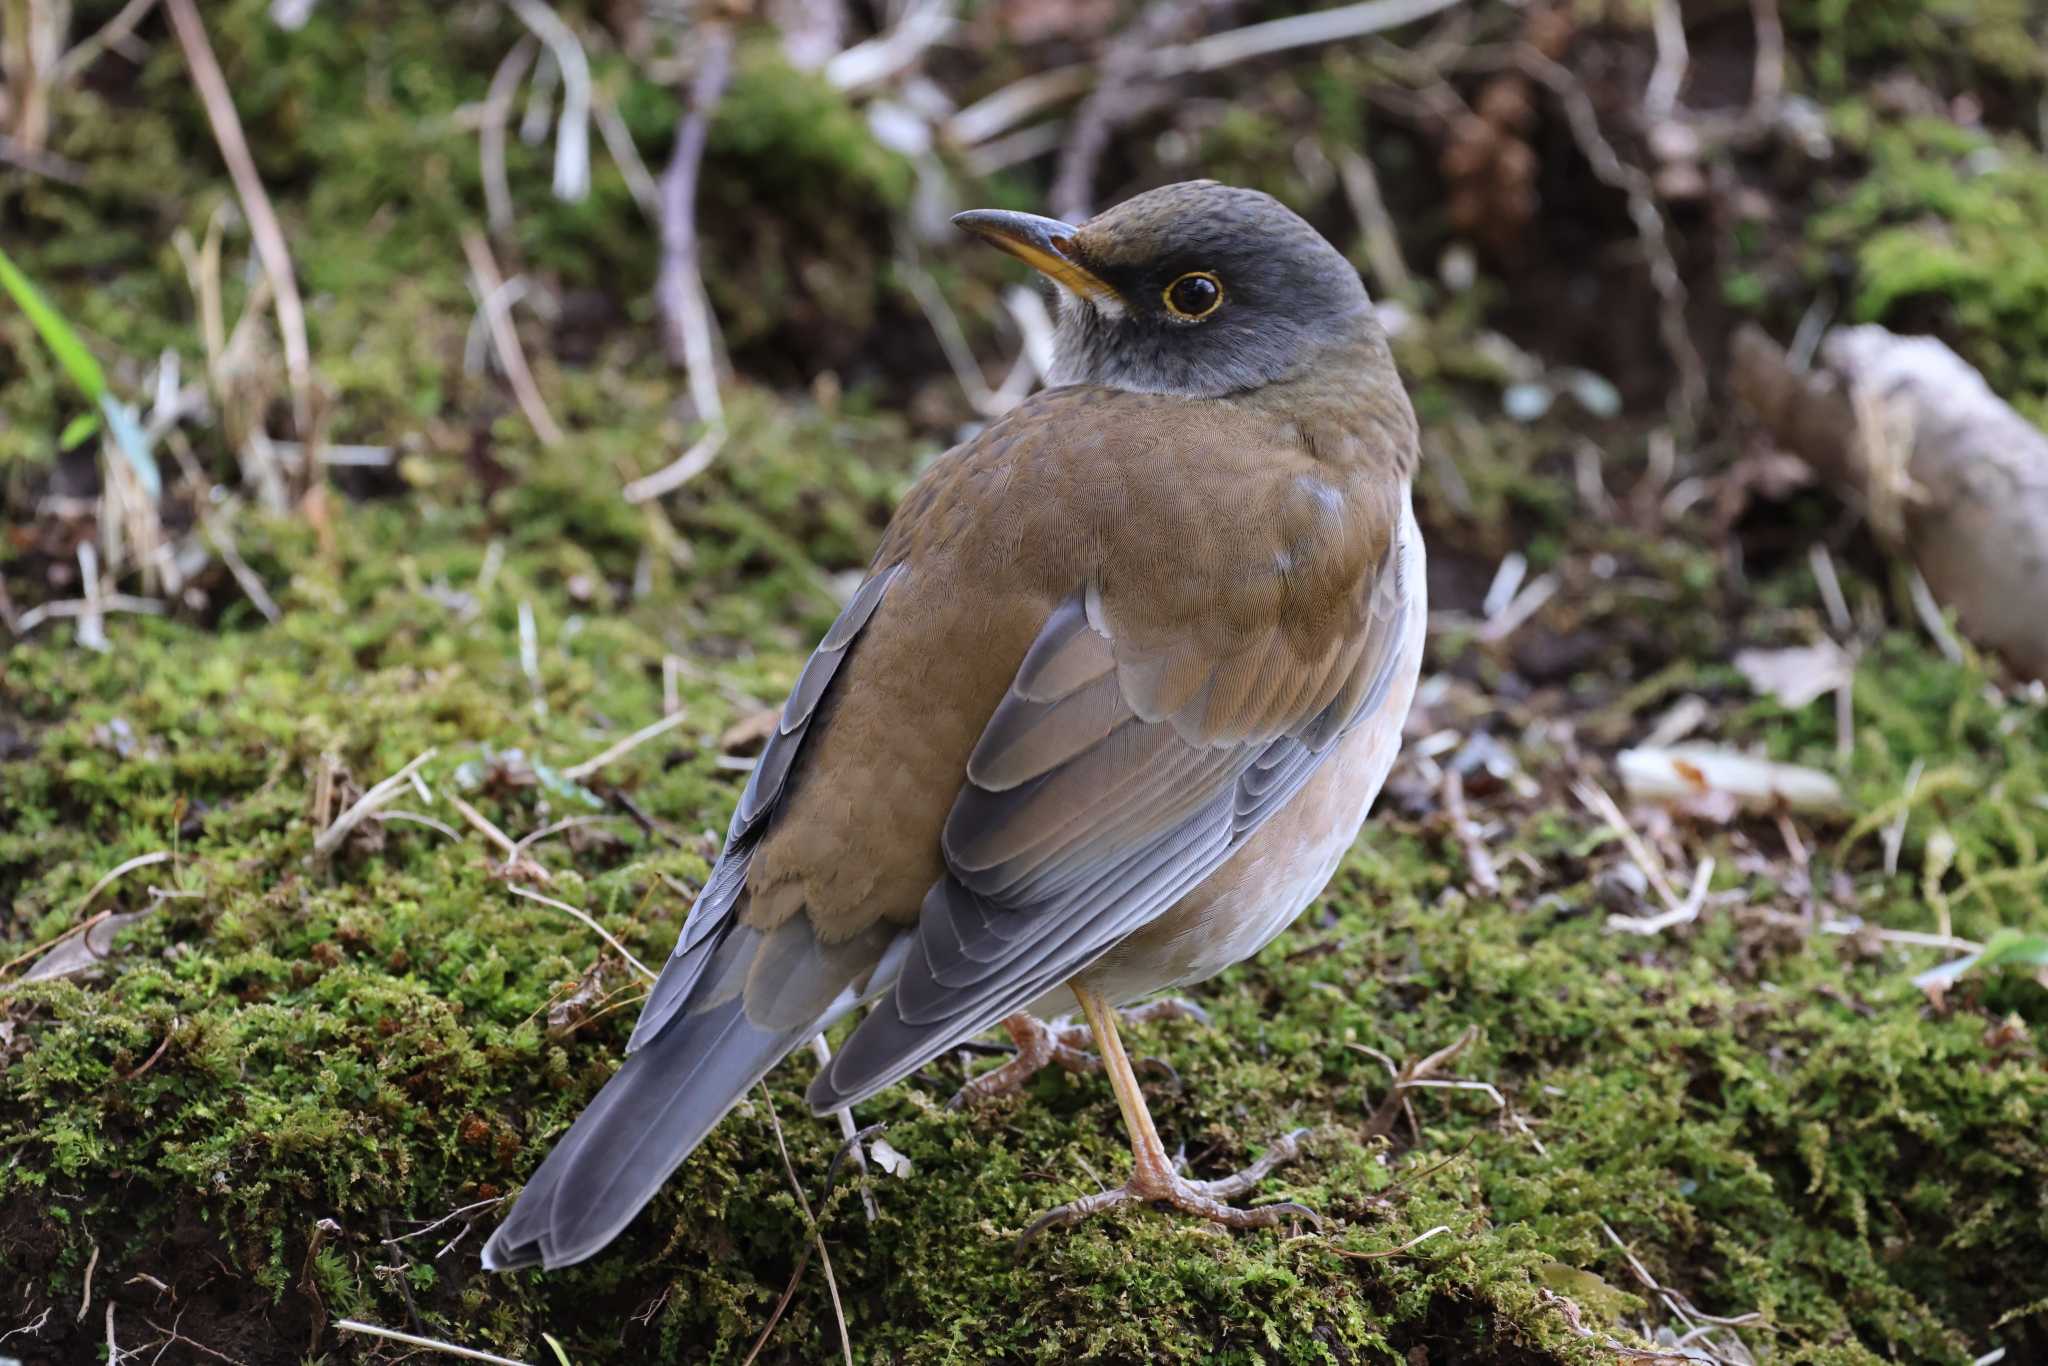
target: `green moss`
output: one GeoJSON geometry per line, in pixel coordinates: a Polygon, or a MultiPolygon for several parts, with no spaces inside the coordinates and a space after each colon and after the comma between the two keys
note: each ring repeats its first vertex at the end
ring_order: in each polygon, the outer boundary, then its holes
{"type": "Polygon", "coordinates": [[[1868,169],[1839,201],[1816,216],[1809,226],[1810,241],[1826,251],[1847,253],[1855,266],[1852,308],[1864,321],[1931,320],[1951,337],[2000,392],[2036,414],[2048,411],[2048,162],[2018,137],[1996,138],[1932,118],[1843,125],[1869,161],[1868,169]]]}
{"type": "Polygon", "coordinates": [[[1824,93],[1845,94],[1859,70],[1905,60],[1927,75],[1958,82],[1969,90],[1982,75],[2034,89],[2048,76],[2048,54],[2041,45],[2038,10],[2023,0],[1817,0],[1798,0],[1786,7],[1784,18],[1788,31],[1814,40],[1814,70],[1824,93]]]}
{"type": "MultiPolygon", "coordinates": [[[[105,657],[55,623],[5,654],[0,702],[0,962],[104,909],[143,913],[90,976],[0,987],[0,1261],[68,1311],[98,1256],[96,1295],[176,1285],[186,1333],[242,1361],[353,1359],[330,1320],[355,1315],[538,1361],[549,1332],[579,1361],[744,1359],[809,1241],[768,1106],[820,1221],[856,1354],[874,1362],[1598,1362],[1675,1320],[1629,1260],[1709,1314],[1762,1314],[1742,1332],[1759,1360],[1853,1363],[2048,1354],[2048,1155],[2041,1142],[2048,994],[2022,973],[1962,982],[1936,1007],[1910,981],[1940,953],[1783,927],[1785,908],[1975,938],[2048,928],[2037,869],[2048,842],[2048,722],[1979,660],[1952,666],[1900,633],[1872,645],[1856,683],[1849,819],[1799,826],[1813,865],[1793,870],[1771,822],[1706,830],[1718,897],[1697,925],[1648,941],[1606,929],[1610,837],[1561,791],[1582,746],[1617,744],[1677,693],[1709,697],[1731,740],[1834,769],[1832,713],[1745,703],[1725,657],[1818,619],[1806,571],[1761,563],[1733,584],[1710,537],[1584,516],[1571,489],[1580,434],[1563,418],[1523,427],[1496,418],[1501,361],[1477,341],[1489,290],[1458,295],[1401,343],[1432,445],[1421,504],[1435,553],[1455,580],[1520,547],[1567,583],[1543,621],[1497,650],[1438,635],[1430,670],[1532,700],[1438,720],[1510,736],[1544,792],[1529,801],[1482,795],[1504,887],[1475,897],[1442,821],[1394,792],[1322,903],[1262,955],[1201,992],[1217,1023],[1134,1029],[1133,1046],[1179,1072],[1150,1084],[1159,1126],[1204,1176],[1237,1167],[1290,1127],[1315,1128],[1310,1155],[1259,1188],[1322,1210],[1332,1226],[1234,1237],[1133,1210],[1012,1250],[1032,1216],[1123,1171],[1118,1112],[1100,1078],[1046,1073],[1021,1096],[969,1116],[940,1108],[964,1072],[951,1058],[862,1109],[916,1165],[910,1179],[875,1178],[872,1225],[847,1184],[818,1202],[839,1135],[804,1112],[801,1056],[734,1112],[606,1256],[560,1275],[484,1276],[473,1261],[490,1207],[410,1239],[385,1241],[513,1190],[618,1063],[638,988],[583,924],[514,893],[450,794],[517,838],[568,816],[604,816],[538,845],[548,885],[649,962],[667,950],[743,781],[716,753],[727,725],[780,697],[932,439],[867,372],[907,352],[891,331],[890,226],[913,181],[842,96],[785,70],[765,35],[748,35],[706,168],[704,221],[715,296],[742,373],[777,378],[844,361],[856,387],[804,401],[738,382],[719,459],[664,507],[674,538],[616,493],[696,436],[646,325],[652,235],[604,161],[582,206],[549,197],[547,147],[508,149],[518,216],[504,265],[608,302],[594,337],[520,309],[538,382],[569,438],[550,451],[462,353],[473,310],[458,238],[482,216],[473,137],[456,122],[520,32],[501,7],[325,6],[294,36],[240,0],[207,16],[295,250],[336,437],[393,444],[399,470],[360,500],[332,495],[332,545],[303,517],[237,516],[239,547],[285,608],[274,626],[210,578],[218,618],[115,619],[105,657]],[[374,821],[327,861],[311,857],[323,814],[430,747],[426,788],[393,805],[451,826],[374,821]],[[1375,1052],[1413,1060],[1473,1031],[1455,1074],[1499,1089],[1419,1090],[1391,1139],[1362,1137],[1389,1084],[1375,1052]],[[584,782],[608,807],[544,780],[658,715],[667,673],[688,720],[584,782]],[[521,666],[521,605],[535,622],[537,676],[521,666]],[[1883,832],[1904,813],[1897,871],[1885,872],[1883,832]],[[110,868],[164,852],[96,894],[110,868]]],[[[9,242],[133,395],[163,347],[200,366],[195,307],[171,235],[203,233],[230,193],[172,44],[158,43],[131,106],[110,82],[66,94],[56,148],[91,168],[82,192],[9,182],[9,242]]],[[[2031,376],[2040,320],[2015,303],[2041,210],[2019,150],[1908,130],[1815,240],[1856,256],[1882,315],[1936,296],[1979,362],[2031,376]],[[1937,223],[1986,233],[1917,293],[1873,243],[1937,223]]],[[[0,314],[0,487],[15,525],[70,405],[39,343],[0,314]]],[[[675,93],[634,73],[589,26],[595,70],[652,161],[675,124],[675,93]]],[[[816,1263],[796,1287],[767,1359],[832,1360],[840,1328],[816,1263]]],[[[1249,178],[1307,174],[1270,155],[1287,92],[1218,123],[1211,152],[1249,178]]],[[[1337,141],[1357,134],[1354,59],[1331,52],[1298,98],[1337,141]]],[[[67,1312],[40,1346],[70,1358],[104,1350],[67,1312]]],[[[228,315],[243,304],[247,237],[226,229],[228,315]]],[[[1639,449],[1603,435],[1617,496],[1638,478],[1639,449]]],[[[234,454],[209,430],[199,454],[226,472],[234,454]]]]}

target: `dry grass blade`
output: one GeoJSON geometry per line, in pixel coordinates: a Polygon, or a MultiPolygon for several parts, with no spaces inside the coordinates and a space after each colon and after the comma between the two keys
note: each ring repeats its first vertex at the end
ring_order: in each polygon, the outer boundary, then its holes
{"type": "Polygon", "coordinates": [[[484,1351],[351,1319],[337,1319],[334,1324],[337,1329],[376,1337],[456,1357],[493,1363],[499,1366],[530,1366],[530,1364],[484,1351]]]}
{"type": "Polygon", "coordinates": [[[674,152],[660,182],[661,263],[655,290],[669,360],[685,369],[692,401],[700,418],[716,427],[724,421],[718,390],[718,352],[713,319],[700,277],[695,212],[696,190],[710,123],[731,75],[735,38],[728,24],[714,23],[703,28],[697,69],[686,108],[678,120],[674,152]]]}
{"type": "Polygon", "coordinates": [[[1360,1252],[1337,1248],[1332,1250],[1338,1255],[1347,1259],[1363,1261],[1387,1258],[1403,1254],[1431,1239],[1452,1231],[1448,1225],[1438,1225],[1394,1248],[1371,1252],[1360,1252]]]}
{"type": "Polygon", "coordinates": [[[496,353],[520,407],[538,437],[548,446],[559,445],[565,437],[545,405],[529,368],[505,296],[505,283],[483,235],[471,227],[463,232],[463,249],[472,274],[473,285],[496,353]]]}
{"type": "Polygon", "coordinates": [[[713,427],[688,448],[680,457],[666,466],[625,486],[623,496],[629,504],[643,504],[659,498],[679,488],[709,468],[722,448],[725,438],[724,427],[713,427]]]}
{"type": "Polygon", "coordinates": [[[510,889],[514,894],[564,912],[579,920],[599,936],[639,973],[651,980],[658,975],[633,955],[622,943],[586,912],[565,902],[513,885],[510,889]]]}
{"type": "Polygon", "coordinates": [[[677,727],[687,719],[687,712],[679,709],[645,726],[616,742],[591,758],[563,770],[562,776],[572,781],[581,781],[642,745],[677,727]]]}
{"type": "Polygon", "coordinates": [[[438,752],[431,748],[417,756],[396,773],[377,783],[329,825],[315,840],[313,854],[316,859],[325,859],[336,851],[360,823],[410,786],[414,774],[438,752]]]}
{"type": "Polygon", "coordinates": [[[1586,781],[1573,785],[1573,793],[1589,812],[1601,818],[1621,841],[1624,847],[1669,911],[1676,911],[1682,904],[1671,887],[1661,863],[1630,824],[1612,798],[1596,783],[1586,781]]]}
{"type": "Polygon", "coordinates": [[[761,1086],[782,1161],[807,1222],[811,1226],[832,1301],[846,1366],[855,1366],[843,1309],[830,1257],[815,1216],[803,1191],[787,1151],[786,1143],[772,1099],[764,1082],[761,1086]]]}
{"type": "Polygon", "coordinates": [[[1162,75],[1212,71],[1244,61],[1299,48],[1349,40],[1382,32],[1435,14],[1458,4],[1461,0],[1366,0],[1357,4],[1273,20],[1214,35],[1157,53],[1150,65],[1153,74],[1162,75]]]}
{"type": "Polygon", "coordinates": [[[478,131],[480,166],[490,231],[502,240],[510,237],[515,216],[506,166],[507,128],[517,88],[532,63],[537,45],[533,36],[523,36],[507,53],[495,71],[480,110],[478,131]]]}
{"type": "MultiPolygon", "coordinates": [[[[49,940],[35,946],[0,965],[0,976],[23,964],[36,959],[80,936],[87,934],[111,915],[111,911],[103,911],[91,916],[49,940]]],[[[81,913],[88,909],[101,892],[120,878],[137,869],[169,861],[173,856],[169,851],[155,851],[124,861],[97,880],[81,900],[77,909],[81,913]]]]}
{"type": "Polygon", "coordinates": [[[251,155],[224,76],[214,54],[194,0],[165,0],[165,6],[230,174],[275,299],[280,330],[283,336],[288,381],[292,390],[295,427],[301,439],[311,440],[313,433],[313,385],[304,311],[286,241],[251,155]]]}
{"type": "Polygon", "coordinates": [[[554,170],[554,193],[558,199],[574,202],[584,199],[589,187],[589,135],[591,87],[588,58],[578,38],[552,7],[537,0],[505,0],[523,22],[547,47],[561,78],[563,95],[562,111],[556,127],[556,156],[554,170]]]}

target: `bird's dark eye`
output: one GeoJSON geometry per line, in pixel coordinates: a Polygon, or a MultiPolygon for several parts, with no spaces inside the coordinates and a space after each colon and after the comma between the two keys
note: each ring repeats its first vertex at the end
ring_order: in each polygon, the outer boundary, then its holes
{"type": "Polygon", "coordinates": [[[1185,273],[1172,282],[1164,292],[1164,302],[1170,314],[1183,321],[1200,321],[1215,312],[1222,302],[1223,294],[1220,282],[1215,275],[1205,271],[1185,273]]]}

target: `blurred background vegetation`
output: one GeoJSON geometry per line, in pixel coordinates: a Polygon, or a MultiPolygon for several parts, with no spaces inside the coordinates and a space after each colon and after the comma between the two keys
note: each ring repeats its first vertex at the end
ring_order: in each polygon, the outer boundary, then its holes
{"type": "Polygon", "coordinates": [[[1856,500],[1818,482],[1731,400],[1728,339],[1752,322],[1805,355],[1829,325],[1863,320],[1942,337],[2036,424],[2048,420],[2048,24],[2029,0],[1382,0],[1305,12],[1248,0],[564,0],[0,0],[0,1270],[0,1358],[392,1362],[418,1349],[342,1326],[356,1320],[524,1361],[2031,1361],[2048,1359],[2048,694],[1953,629],[1856,500]],[[1423,423],[1433,636],[1408,756],[1326,900],[1256,960],[1202,989],[1217,1026],[1151,1026],[1158,1122],[1199,1173],[1231,1169],[1292,1123],[1318,1126],[1311,1158],[1265,1184],[1330,1216],[1327,1230],[1231,1237],[1130,1211],[1011,1252],[1018,1228],[1127,1161],[1107,1086],[1057,1072],[982,1114],[939,1108],[978,1057],[945,1060],[860,1112],[908,1162],[825,1187],[841,1133],[803,1110],[801,1054],[727,1121],[607,1255],[559,1275],[481,1273],[477,1245],[552,1138],[616,1065],[641,987],[630,963],[667,952],[775,706],[919,468],[1036,383],[1046,306],[1013,263],[953,240],[951,212],[986,205],[1081,215],[1152,185],[1201,175],[1275,193],[1353,257],[1379,303],[1423,423]],[[1656,799],[1616,764],[1687,740],[1795,766],[1825,794],[1807,805],[1656,799]]]}

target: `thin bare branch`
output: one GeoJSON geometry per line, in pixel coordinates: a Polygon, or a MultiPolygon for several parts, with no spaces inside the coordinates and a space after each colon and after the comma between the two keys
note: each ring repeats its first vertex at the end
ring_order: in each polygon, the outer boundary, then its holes
{"type": "Polygon", "coordinates": [[[1523,43],[1516,50],[1516,63],[1524,73],[1546,86],[1562,102],[1574,138],[1598,180],[1623,193],[1647,259],[1651,283],[1660,301],[1660,335],[1680,375],[1674,394],[1675,415],[1688,427],[1695,426],[1707,395],[1705,365],[1691,337],[1686,318],[1687,294],[1649,178],[1643,171],[1622,161],[1601,129],[1592,101],[1575,75],[1532,46],[1523,43]]]}

